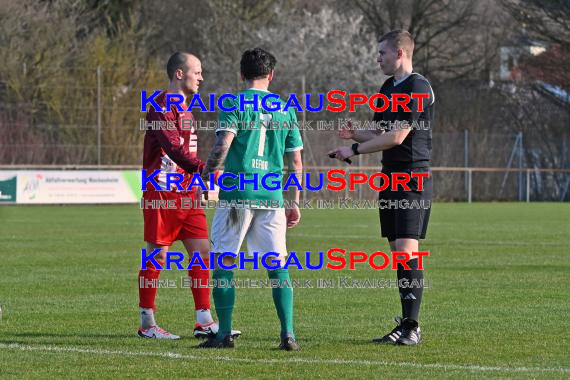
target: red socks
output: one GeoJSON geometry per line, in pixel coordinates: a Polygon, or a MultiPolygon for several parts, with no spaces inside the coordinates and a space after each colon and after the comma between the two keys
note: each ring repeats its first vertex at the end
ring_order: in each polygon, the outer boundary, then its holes
{"type": "Polygon", "coordinates": [[[156,296],[157,289],[156,284],[156,279],[158,279],[161,271],[156,269],[152,263],[147,262],[147,270],[140,270],[138,279],[139,281],[139,307],[144,308],[150,308],[156,310],[155,300],[156,296]]]}
{"type": "MultiPolygon", "coordinates": [[[[210,278],[209,259],[202,259],[208,268],[203,269],[199,266],[193,266],[188,272],[188,276],[192,278],[192,293],[196,310],[205,309],[210,309],[210,290],[208,286],[208,279],[210,278]]],[[[149,308],[156,310],[155,300],[157,291],[156,282],[160,275],[161,270],[157,270],[152,263],[147,262],[147,270],[139,270],[139,307],[144,308],[149,308]]]]}
{"type": "Polygon", "coordinates": [[[209,259],[203,259],[203,260],[207,268],[203,269],[198,265],[193,266],[192,269],[188,270],[188,276],[192,278],[192,288],[191,288],[194,300],[195,308],[196,310],[205,309],[210,309],[210,290],[208,286],[208,281],[210,277],[209,263],[209,259]]]}

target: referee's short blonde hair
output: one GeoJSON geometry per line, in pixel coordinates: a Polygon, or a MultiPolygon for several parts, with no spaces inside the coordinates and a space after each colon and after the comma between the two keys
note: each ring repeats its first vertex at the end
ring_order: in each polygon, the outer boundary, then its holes
{"type": "Polygon", "coordinates": [[[408,31],[404,30],[394,30],[385,34],[379,38],[378,42],[387,41],[395,50],[400,48],[404,50],[408,56],[408,57],[412,58],[415,44],[412,35],[408,31]]]}

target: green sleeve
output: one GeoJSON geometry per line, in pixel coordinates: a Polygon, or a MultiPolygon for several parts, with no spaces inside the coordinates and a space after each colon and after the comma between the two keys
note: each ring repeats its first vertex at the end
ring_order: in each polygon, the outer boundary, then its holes
{"type": "Polygon", "coordinates": [[[289,130],[285,143],[285,152],[291,152],[303,149],[303,144],[300,132],[296,124],[297,120],[296,114],[294,110],[289,111],[291,122],[295,122],[295,126],[289,130]]]}
{"type": "Polygon", "coordinates": [[[233,133],[237,135],[239,128],[238,129],[239,122],[238,109],[236,105],[234,100],[230,98],[224,98],[223,103],[224,107],[231,108],[232,106],[236,106],[236,110],[226,112],[221,109],[218,117],[218,121],[215,132],[228,131],[233,133]]]}

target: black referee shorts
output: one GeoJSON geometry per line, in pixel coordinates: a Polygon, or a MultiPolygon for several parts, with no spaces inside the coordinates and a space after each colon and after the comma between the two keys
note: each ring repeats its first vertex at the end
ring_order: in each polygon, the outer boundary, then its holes
{"type": "Polygon", "coordinates": [[[418,191],[418,177],[413,177],[407,184],[411,191],[404,191],[400,184],[397,191],[391,191],[391,185],[385,190],[379,192],[380,208],[379,208],[381,231],[381,235],[391,241],[402,238],[418,239],[425,239],[429,220],[431,207],[433,190],[432,173],[430,167],[426,166],[414,168],[408,167],[388,167],[384,166],[382,172],[392,181],[391,173],[406,173],[410,175],[413,173],[428,172],[430,177],[423,178],[423,191],[418,191]]]}

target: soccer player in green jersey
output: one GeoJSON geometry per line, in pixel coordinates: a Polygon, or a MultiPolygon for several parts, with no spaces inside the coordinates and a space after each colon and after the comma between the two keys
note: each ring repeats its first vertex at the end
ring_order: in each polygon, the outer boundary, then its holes
{"type": "MultiPolygon", "coordinates": [[[[268,88],[273,78],[276,59],[272,54],[259,48],[244,51],[241,60],[241,76],[244,81],[246,89],[237,94],[236,99],[226,98],[223,105],[227,109],[237,106],[234,111],[220,112],[216,134],[216,141],[201,177],[208,181],[210,172],[223,169],[225,173],[231,173],[237,176],[241,173],[248,179],[253,179],[256,173],[260,180],[266,173],[277,173],[280,181],[282,176],[285,154],[288,161],[289,172],[297,174],[300,183],[302,170],[301,150],[303,146],[294,109],[283,111],[285,103],[276,94],[268,103],[269,108],[279,104],[281,110],[267,111],[259,103],[256,111],[251,101],[257,98],[259,102],[269,93],[268,88]],[[244,101],[244,109],[240,112],[240,94],[249,102],[244,101]]],[[[295,227],[300,222],[300,210],[294,203],[299,203],[299,191],[295,188],[289,191],[292,208],[273,208],[261,209],[256,202],[283,201],[282,190],[273,191],[265,189],[260,185],[257,191],[252,183],[246,183],[244,190],[220,191],[219,198],[228,202],[237,201],[242,205],[247,201],[252,205],[257,204],[256,208],[218,208],[215,213],[211,235],[214,251],[218,254],[225,252],[238,253],[245,238],[249,253],[258,252],[260,257],[268,252],[277,252],[281,268],[267,271],[270,278],[281,285],[272,289],[273,299],[281,325],[281,350],[296,351],[301,349],[295,339],[293,327],[293,294],[288,270],[283,268],[287,254],[286,243],[286,229],[295,227]]],[[[214,303],[219,320],[219,332],[199,346],[205,348],[231,348],[235,345],[231,334],[232,316],[235,300],[235,288],[231,286],[217,286],[213,290],[214,303]]],[[[216,262],[216,266],[212,279],[225,280],[229,285],[234,277],[233,271],[220,268],[216,262]]],[[[238,185],[238,179],[224,178],[224,186],[238,185]]],[[[224,255],[224,265],[233,265],[235,258],[224,255]]]]}

